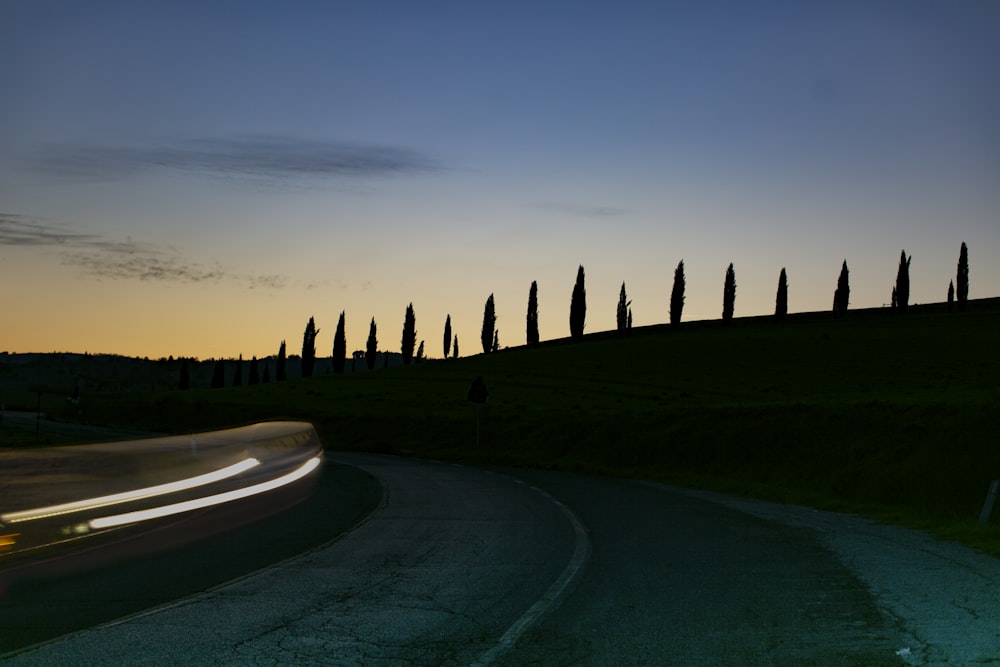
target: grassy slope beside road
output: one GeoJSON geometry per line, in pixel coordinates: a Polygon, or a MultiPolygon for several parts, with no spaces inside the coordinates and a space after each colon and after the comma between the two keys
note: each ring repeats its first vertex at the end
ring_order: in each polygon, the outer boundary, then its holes
{"type": "Polygon", "coordinates": [[[493,464],[551,467],[671,481],[832,508],[867,512],[936,529],[1000,553],[995,529],[979,529],[974,524],[991,478],[1000,478],[1000,443],[997,435],[1000,299],[971,301],[968,313],[948,313],[942,304],[913,308],[903,317],[887,310],[854,311],[838,320],[825,313],[795,315],[782,322],[759,318],[653,327],[635,330],[625,339],[614,333],[593,334],[577,345],[559,340],[542,346],[414,366],[237,388],[90,398],[85,415],[91,421],[153,431],[190,432],[278,417],[310,419],[331,448],[383,451],[493,464]],[[465,400],[469,384],[483,374],[492,396],[481,411],[481,441],[476,445],[476,409],[465,400]]]}

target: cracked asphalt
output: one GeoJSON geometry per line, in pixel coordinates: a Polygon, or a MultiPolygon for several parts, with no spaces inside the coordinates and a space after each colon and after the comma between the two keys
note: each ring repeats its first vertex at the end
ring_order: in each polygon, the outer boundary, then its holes
{"type": "Polygon", "coordinates": [[[851,516],[644,483],[525,470],[498,472],[364,454],[335,454],[331,457],[367,470],[385,484],[384,503],[369,518],[336,541],[285,562],[174,603],[68,636],[5,658],[13,665],[216,663],[221,664],[438,665],[904,665],[1000,664],[1000,624],[996,593],[1000,588],[1000,561],[919,533],[851,516]]]}

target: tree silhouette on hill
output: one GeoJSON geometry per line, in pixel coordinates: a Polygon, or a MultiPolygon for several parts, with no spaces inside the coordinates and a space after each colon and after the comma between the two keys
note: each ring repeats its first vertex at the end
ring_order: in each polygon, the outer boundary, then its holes
{"type": "Polygon", "coordinates": [[[955,298],[955,294],[954,281],[950,281],[947,293],[947,302],[948,312],[952,311],[954,303],[955,298]]]}
{"type": "Polygon", "coordinates": [[[840,273],[835,291],[833,303],[833,311],[835,315],[844,315],[848,311],[850,290],[849,283],[849,271],[845,259],[840,273]]]}
{"type": "Polygon", "coordinates": [[[630,329],[629,321],[630,317],[630,306],[631,302],[627,300],[626,286],[624,281],[621,286],[617,308],[616,315],[617,330],[623,334],[630,329]]]}
{"type": "Polygon", "coordinates": [[[232,386],[237,387],[242,386],[242,367],[243,363],[242,356],[241,353],[236,363],[236,367],[234,373],[232,386]]]}
{"type": "Polygon", "coordinates": [[[586,301],[585,278],[584,266],[580,265],[578,271],[575,284],[573,290],[571,300],[569,321],[572,340],[581,340],[584,334],[586,313],[586,301]]]}
{"type": "Polygon", "coordinates": [[[332,364],[334,373],[339,374],[344,372],[346,364],[346,349],[345,316],[345,310],[340,313],[334,337],[332,352],[332,364]]]}
{"type": "Polygon", "coordinates": [[[906,312],[908,306],[910,289],[909,272],[911,257],[907,257],[904,249],[901,254],[894,291],[895,300],[895,307],[902,312],[906,312]]]}
{"type": "Polygon", "coordinates": [[[443,349],[444,357],[446,360],[449,356],[452,340],[452,331],[450,315],[449,313],[446,317],[443,338],[443,349]]]}
{"type": "Polygon", "coordinates": [[[279,350],[276,362],[276,381],[283,381],[287,380],[287,371],[286,346],[286,342],[282,340],[279,347],[279,350]]]}
{"type": "Polygon", "coordinates": [[[488,353],[493,351],[493,343],[495,335],[495,327],[496,321],[494,295],[491,293],[485,303],[482,328],[481,333],[481,342],[484,353],[488,353]]]}
{"type": "Polygon", "coordinates": [[[722,320],[727,323],[732,320],[734,313],[736,290],[734,267],[730,262],[725,275],[724,284],[724,292],[722,320]]]}
{"type": "Polygon", "coordinates": [[[682,259],[678,264],[675,270],[673,284],[671,293],[669,315],[671,325],[677,325],[680,323],[685,300],[685,286],[684,263],[682,259]]]}
{"type": "Polygon", "coordinates": [[[376,362],[377,350],[377,339],[376,335],[377,331],[375,319],[373,317],[370,324],[370,329],[366,344],[365,359],[368,370],[374,370],[376,362]]]}
{"type": "Polygon", "coordinates": [[[453,358],[459,358],[460,355],[459,350],[459,343],[457,333],[454,338],[453,351],[453,358]]]}
{"type": "Polygon", "coordinates": [[[788,295],[787,276],[784,266],[780,271],[777,290],[775,314],[776,319],[783,319],[787,314],[787,301],[788,295]]]}
{"type": "Polygon", "coordinates": [[[408,365],[412,362],[416,341],[415,313],[411,302],[407,307],[405,312],[401,343],[401,352],[404,365],[408,365]]]}
{"type": "Polygon", "coordinates": [[[319,331],[315,325],[314,318],[310,317],[304,331],[301,360],[301,373],[303,378],[312,377],[314,368],[316,355],[315,341],[319,331]]]}
{"type": "Polygon", "coordinates": [[[539,342],[538,315],[537,282],[533,281],[530,288],[529,293],[526,322],[526,342],[528,346],[536,346],[539,342]]]}
{"type": "Polygon", "coordinates": [[[969,286],[969,271],[968,250],[965,242],[961,242],[960,255],[957,268],[957,301],[959,311],[965,311],[968,298],[969,286]]]}

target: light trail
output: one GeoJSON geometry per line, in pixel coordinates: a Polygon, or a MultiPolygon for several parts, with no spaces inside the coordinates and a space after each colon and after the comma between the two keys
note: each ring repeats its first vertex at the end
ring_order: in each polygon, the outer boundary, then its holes
{"type": "Polygon", "coordinates": [[[190,489],[226,479],[234,476],[261,464],[257,458],[249,458],[230,466],[205,474],[160,485],[128,491],[116,494],[35,509],[12,512],[0,515],[0,523],[15,523],[62,515],[83,510],[88,510],[190,489]]]}
{"type": "Polygon", "coordinates": [[[295,470],[275,479],[248,487],[210,496],[153,508],[93,519],[87,523],[91,529],[107,528],[164,517],[230,502],[276,489],[303,478],[321,464],[321,455],[311,459],[295,470]]]}

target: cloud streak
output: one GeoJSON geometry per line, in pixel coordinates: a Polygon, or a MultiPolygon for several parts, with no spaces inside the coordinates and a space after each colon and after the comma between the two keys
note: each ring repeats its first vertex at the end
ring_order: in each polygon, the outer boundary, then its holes
{"type": "Polygon", "coordinates": [[[230,271],[219,265],[209,266],[185,260],[176,249],[137,242],[129,238],[123,241],[110,239],[97,234],[81,233],[64,226],[51,224],[24,215],[0,213],[0,246],[43,248],[59,249],[64,264],[77,267],[85,273],[102,279],[131,280],[151,282],[195,283],[233,281],[245,284],[249,289],[266,290],[281,290],[290,285],[288,277],[277,274],[249,274],[230,271]]]}
{"type": "Polygon", "coordinates": [[[170,145],[112,146],[77,143],[46,144],[37,148],[27,159],[31,172],[39,176],[72,182],[95,182],[116,181],[159,170],[187,173],[210,174],[229,177],[277,180],[348,178],[355,177],[383,177],[440,170],[442,165],[420,152],[401,147],[341,142],[311,141],[288,137],[266,136],[218,139],[199,139],[180,141],[170,145]]]}

